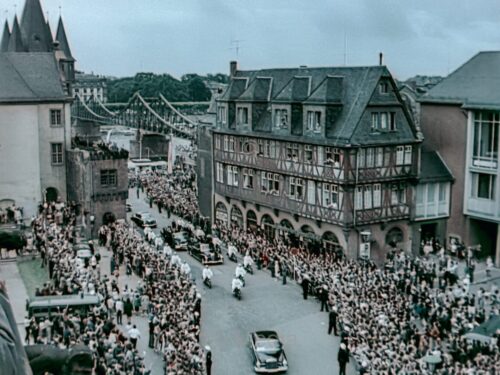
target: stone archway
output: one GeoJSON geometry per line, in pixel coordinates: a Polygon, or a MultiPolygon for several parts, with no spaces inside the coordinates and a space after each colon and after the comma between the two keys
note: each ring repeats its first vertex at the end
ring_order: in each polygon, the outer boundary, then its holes
{"type": "Polygon", "coordinates": [[[226,207],[222,202],[218,202],[215,209],[215,217],[216,221],[220,221],[223,224],[227,226],[229,222],[228,219],[228,212],[226,207]]]}
{"type": "Polygon", "coordinates": [[[102,224],[105,225],[107,225],[115,222],[116,220],[116,218],[114,214],[110,212],[106,212],[103,216],[102,220],[102,224]]]}
{"type": "Polygon", "coordinates": [[[59,195],[57,189],[53,187],[48,187],[45,191],[45,198],[46,202],[53,202],[57,201],[59,195]]]}
{"type": "Polygon", "coordinates": [[[402,230],[398,227],[394,227],[388,231],[386,235],[385,240],[386,245],[391,246],[389,247],[396,248],[398,245],[398,243],[402,243],[404,239],[404,234],[402,230]]]}
{"type": "Polygon", "coordinates": [[[239,227],[239,228],[243,228],[243,215],[241,211],[237,206],[233,206],[231,210],[231,224],[233,224],[239,227]]]}
{"type": "Polygon", "coordinates": [[[343,250],[342,246],[341,246],[338,238],[333,232],[327,231],[322,235],[322,245],[324,249],[328,252],[333,252],[338,254],[341,253],[343,254],[343,250]]]}
{"type": "Polygon", "coordinates": [[[254,211],[252,210],[248,210],[247,213],[246,218],[247,224],[247,228],[252,231],[256,231],[258,228],[258,224],[257,217],[254,211]]]}
{"type": "Polygon", "coordinates": [[[320,244],[318,242],[317,237],[314,231],[310,225],[305,224],[300,228],[301,236],[301,242],[304,247],[310,249],[308,250],[312,250],[319,251],[320,244]]]}

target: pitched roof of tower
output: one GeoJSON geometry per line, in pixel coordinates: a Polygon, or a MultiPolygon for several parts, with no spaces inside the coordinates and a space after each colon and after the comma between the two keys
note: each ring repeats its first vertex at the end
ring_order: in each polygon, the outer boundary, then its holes
{"type": "Polygon", "coordinates": [[[28,52],[48,52],[52,51],[52,44],[49,38],[49,33],[47,23],[44,16],[41,5],[39,0],[26,0],[21,19],[21,23],[20,26],[24,44],[28,52]]]}
{"type": "Polygon", "coordinates": [[[17,16],[14,19],[13,27],[12,28],[12,32],[9,39],[9,42],[7,50],[9,52],[23,52],[25,51],[25,47],[22,40],[21,32],[17,16]]]}
{"type": "Polygon", "coordinates": [[[74,60],[73,56],[72,56],[71,52],[67,38],[64,26],[62,19],[62,17],[60,17],[58,23],[58,25],[56,35],[56,39],[59,43],[59,48],[63,51],[65,55],[68,60],[74,60]]]}
{"type": "Polygon", "coordinates": [[[0,52],[6,52],[8,49],[9,42],[10,36],[10,31],[8,23],[8,22],[6,19],[5,23],[1,41],[0,42],[0,52]]]}
{"type": "Polygon", "coordinates": [[[47,33],[47,37],[49,41],[51,46],[53,46],[54,40],[53,36],[48,19],[47,20],[46,22],[47,28],[46,27],[47,33]]]}

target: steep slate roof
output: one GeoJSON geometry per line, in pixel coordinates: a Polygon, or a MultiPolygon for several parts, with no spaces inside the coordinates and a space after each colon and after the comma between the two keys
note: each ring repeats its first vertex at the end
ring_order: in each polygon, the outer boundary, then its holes
{"type": "Polygon", "coordinates": [[[292,102],[299,102],[303,101],[309,97],[310,93],[311,80],[310,77],[298,76],[294,76],[282,90],[276,96],[273,100],[275,101],[292,102]]]}
{"type": "Polygon", "coordinates": [[[70,60],[74,60],[73,56],[72,56],[68,41],[66,35],[65,29],[63,24],[62,17],[60,17],[59,20],[56,35],[56,39],[59,43],[59,48],[64,52],[66,59],[70,60]]]}
{"type": "Polygon", "coordinates": [[[482,108],[500,108],[500,51],[489,51],[478,53],[435,86],[425,95],[420,100],[421,102],[442,103],[451,103],[462,104],[466,106],[482,108]]]}
{"type": "Polygon", "coordinates": [[[53,46],[54,39],[53,38],[52,32],[48,21],[47,19],[46,25],[47,37],[51,46],[53,46]]]}
{"type": "Polygon", "coordinates": [[[22,38],[20,27],[18,21],[17,16],[16,16],[13,23],[12,32],[9,39],[9,44],[7,50],[9,52],[23,52],[25,51],[25,47],[22,38]]]}
{"type": "Polygon", "coordinates": [[[48,101],[60,101],[68,99],[67,95],[64,93],[58,67],[53,53],[7,53],[0,54],[0,88],[0,102],[25,102],[48,101]]]}
{"type": "Polygon", "coordinates": [[[439,154],[435,151],[426,151],[422,150],[421,159],[420,183],[433,182],[438,182],[453,181],[454,179],[450,171],[439,154]]]}
{"type": "Polygon", "coordinates": [[[49,33],[46,21],[39,0],[26,0],[21,19],[21,32],[24,46],[28,52],[48,52],[53,50],[51,41],[49,39],[49,33]]]}
{"type": "MultiPolygon", "coordinates": [[[[296,76],[307,77],[310,81],[310,95],[306,98],[301,100],[305,105],[318,103],[323,104],[341,105],[341,110],[333,128],[328,131],[328,138],[330,142],[347,144],[351,143],[366,144],[372,144],[392,142],[413,142],[417,140],[411,125],[402,127],[401,131],[381,133],[375,137],[371,136],[370,131],[357,131],[357,127],[374,92],[377,87],[379,81],[382,77],[391,78],[390,73],[385,66],[371,66],[367,67],[341,67],[266,69],[254,71],[236,71],[230,85],[219,101],[235,100],[239,98],[234,86],[242,78],[248,78],[249,82],[247,87],[250,88],[258,77],[272,77],[271,102],[284,102],[286,98],[292,98],[290,84],[296,76]]],[[[258,121],[257,129],[266,121],[270,121],[264,113],[258,121]]],[[[267,133],[270,137],[273,133],[267,133]]]]}
{"type": "Polygon", "coordinates": [[[9,43],[10,36],[10,32],[9,27],[7,20],[6,19],[5,23],[1,41],[0,42],[0,52],[7,52],[9,43]]]}
{"type": "Polygon", "coordinates": [[[248,82],[248,78],[244,77],[236,77],[232,79],[228,87],[221,97],[220,99],[223,100],[233,100],[237,98],[246,90],[248,82]]]}
{"type": "Polygon", "coordinates": [[[268,77],[256,77],[248,87],[243,94],[240,95],[237,100],[246,101],[270,101],[270,92],[272,85],[272,78],[268,77]]]}

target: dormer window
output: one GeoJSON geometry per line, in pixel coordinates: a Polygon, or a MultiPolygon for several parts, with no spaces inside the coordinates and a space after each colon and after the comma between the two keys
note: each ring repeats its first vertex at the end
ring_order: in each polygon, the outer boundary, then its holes
{"type": "Polygon", "coordinates": [[[319,111],[308,111],[307,114],[307,129],[316,133],[317,133],[321,132],[321,112],[319,111]]]}
{"type": "MultiPolygon", "coordinates": [[[[217,112],[218,121],[222,124],[226,124],[227,120],[226,119],[226,108],[222,106],[221,106],[219,107],[218,108],[218,114],[217,112]]],[[[86,92],[86,89],[85,90],[86,92]]]]}
{"type": "Polygon", "coordinates": [[[237,109],[238,123],[238,124],[243,125],[247,125],[248,123],[248,108],[244,107],[240,107],[237,109]]]}
{"type": "Polygon", "coordinates": [[[274,122],[275,128],[280,129],[287,129],[288,127],[288,111],[285,109],[275,109],[274,114],[274,122]]]}
{"type": "Polygon", "coordinates": [[[371,115],[371,125],[372,131],[396,131],[396,112],[373,112],[371,115]]]}

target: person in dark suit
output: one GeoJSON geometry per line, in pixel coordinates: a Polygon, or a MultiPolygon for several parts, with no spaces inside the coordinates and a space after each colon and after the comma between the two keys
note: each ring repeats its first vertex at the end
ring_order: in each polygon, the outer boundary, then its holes
{"type": "Polygon", "coordinates": [[[349,352],[345,344],[341,342],[340,347],[338,353],[339,371],[339,375],[346,375],[346,366],[349,361],[349,352]]]}
{"type": "Polygon", "coordinates": [[[303,292],[303,297],[306,301],[307,300],[309,288],[309,282],[310,282],[307,274],[305,274],[301,284],[303,292]]]}
{"type": "Polygon", "coordinates": [[[328,304],[329,296],[328,287],[325,285],[324,285],[320,288],[319,293],[319,297],[321,304],[321,310],[319,311],[323,312],[325,310],[327,313],[329,310],[328,304]]]}
{"type": "Polygon", "coordinates": [[[212,356],[211,349],[208,345],[205,347],[206,351],[206,371],[207,375],[211,375],[212,360],[212,356]]]}
{"type": "Polygon", "coordinates": [[[336,307],[333,307],[329,314],[329,323],[328,334],[330,335],[333,329],[334,332],[335,337],[336,336],[338,335],[337,328],[337,321],[338,315],[336,307]]]}

